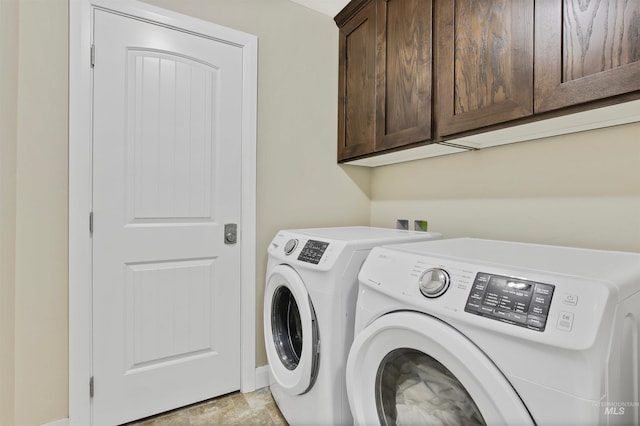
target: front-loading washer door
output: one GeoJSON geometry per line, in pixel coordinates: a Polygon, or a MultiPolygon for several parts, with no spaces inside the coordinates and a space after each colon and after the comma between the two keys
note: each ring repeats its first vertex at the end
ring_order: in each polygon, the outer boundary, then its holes
{"type": "Polygon", "coordinates": [[[274,380],[288,393],[292,395],[299,395],[308,391],[313,385],[317,374],[319,358],[319,335],[315,312],[304,282],[298,274],[292,267],[285,265],[276,265],[268,276],[265,292],[264,311],[265,345],[271,374],[274,380]]]}
{"type": "Polygon", "coordinates": [[[356,336],[349,355],[347,366],[347,389],[350,406],[356,423],[362,425],[376,424],[389,425],[422,424],[509,425],[534,425],[533,420],[522,401],[509,382],[491,360],[470,340],[451,326],[431,316],[414,312],[394,312],[382,316],[374,321],[356,336]]]}

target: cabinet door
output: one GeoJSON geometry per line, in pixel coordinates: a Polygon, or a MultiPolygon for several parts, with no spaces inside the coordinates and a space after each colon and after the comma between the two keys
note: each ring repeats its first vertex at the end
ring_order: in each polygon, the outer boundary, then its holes
{"type": "Polygon", "coordinates": [[[640,90],[640,0],[537,0],[535,21],[536,45],[535,112],[541,112],[576,104],[640,90]]]}
{"type": "Polygon", "coordinates": [[[448,135],[507,121],[530,115],[533,111],[533,0],[437,0],[434,20],[436,24],[436,79],[437,83],[436,108],[439,135],[448,135]]]}
{"type": "Polygon", "coordinates": [[[375,52],[376,40],[375,23],[375,2],[369,3],[347,22],[339,31],[339,75],[338,160],[344,160],[370,153],[374,151],[375,126],[375,52]]]}
{"type": "Polygon", "coordinates": [[[377,106],[375,151],[382,150],[431,139],[431,106],[432,80],[431,76],[432,14],[432,0],[377,0],[377,11],[376,100],[377,106]]]}

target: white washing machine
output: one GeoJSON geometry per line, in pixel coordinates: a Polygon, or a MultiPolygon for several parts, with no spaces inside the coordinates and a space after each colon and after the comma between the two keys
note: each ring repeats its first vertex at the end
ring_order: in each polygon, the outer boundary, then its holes
{"type": "Polygon", "coordinates": [[[373,249],[361,270],[354,340],[347,362],[347,381],[348,397],[356,425],[444,424],[537,425],[639,425],[640,254],[589,250],[471,239],[449,239],[424,244],[412,243],[373,249]]]}
{"type": "Polygon", "coordinates": [[[264,308],[265,342],[270,370],[272,395],[289,424],[337,425],[353,423],[346,395],[345,374],[346,358],[353,338],[354,314],[358,284],[357,275],[367,255],[374,246],[401,242],[430,240],[440,238],[441,234],[366,227],[344,227],[290,230],[279,231],[269,246],[264,308]]]}

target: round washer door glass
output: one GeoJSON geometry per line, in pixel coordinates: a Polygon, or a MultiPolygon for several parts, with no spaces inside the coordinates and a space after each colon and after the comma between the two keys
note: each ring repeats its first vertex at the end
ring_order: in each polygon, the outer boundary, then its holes
{"type": "Polygon", "coordinates": [[[304,283],[298,274],[292,267],[285,265],[278,265],[268,274],[264,303],[264,329],[265,345],[271,374],[274,380],[288,393],[292,395],[300,395],[308,391],[314,384],[318,369],[319,345],[319,337],[315,312],[304,283]]]}
{"type": "Polygon", "coordinates": [[[346,373],[348,399],[356,424],[402,425],[407,424],[505,424],[534,425],[533,420],[517,393],[496,365],[468,338],[446,323],[428,315],[415,312],[393,312],[377,318],[356,335],[348,357],[346,373]]]}
{"type": "Polygon", "coordinates": [[[477,406],[463,385],[446,367],[432,357],[414,349],[401,348],[392,351],[384,358],[379,367],[376,380],[377,395],[376,400],[377,411],[382,424],[392,425],[437,424],[486,425],[484,420],[477,406]]]}
{"type": "Polygon", "coordinates": [[[302,322],[299,309],[294,296],[288,287],[284,286],[279,286],[275,291],[272,298],[272,310],[271,321],[272,337],[280,360],[287,370],[293,370],[298,366],[302,352],[303,339],[302,322]]]}

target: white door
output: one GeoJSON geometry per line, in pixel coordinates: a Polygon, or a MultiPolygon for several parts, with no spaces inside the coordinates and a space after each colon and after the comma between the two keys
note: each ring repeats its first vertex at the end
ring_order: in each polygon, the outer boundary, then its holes
{"type": "Polygon", "coordinates": [[[240,389],[240,244],[225,244],[225,223],[239,223],[241,199],[241,144],[242,51],[239,47],[98,9],[94,16],[95,64],[94,68],[93,223],[93,420],[96,425],[120,424],[240,389]]]}

